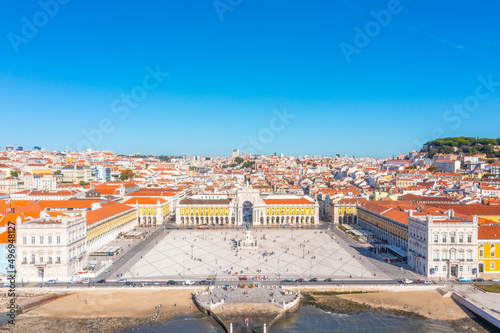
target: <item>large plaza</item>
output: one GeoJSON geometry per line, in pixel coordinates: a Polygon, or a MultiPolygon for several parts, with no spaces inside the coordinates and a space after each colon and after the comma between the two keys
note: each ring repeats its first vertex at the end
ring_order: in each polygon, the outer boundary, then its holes
{"type": "Polygon", "coordinates": [[[327,278],[342,279],[354,278],[373,279],[389,279],[389,277],[364,257],[360,257],[356,250],[348,246],[340,240],[335,239],[326,229],[269,229],[264,228],[252,230],[258,245],[258,249],[238,249],[236,242],[244,237],[243,231],[231,229],[213,230],[183,229],[171,231],[152,246],[137,254],[135,258],[115,272],[119,277],[136,280],[162,280],[169,279],[180,280],[189,279],[198,280],[217,275],[217,280],[236,279],[243,275],[252,278],[259,276],[273,279],[298,278],[308,279],[314,277],[321,279],[327,278]]]}

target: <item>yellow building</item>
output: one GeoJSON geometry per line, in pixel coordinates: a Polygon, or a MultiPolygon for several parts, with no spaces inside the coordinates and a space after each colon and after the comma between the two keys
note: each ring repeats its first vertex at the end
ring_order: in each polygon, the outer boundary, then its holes
{"type": "Polygon", "coordinates": [[[120,232],[127,232],[135,226],[136,216],[136,209],[129,206],[111,201],[102,205],[101,208],[96,209],[86,212],[87,224],[87,239],[89,248],[89,252],[97,250],[110,242],[116,238],[120,232]]]}
{"type": "Polygon", "coordinates": [[[153,197],[132,197],[123,203],[137,209],[137,215],[138,225],[147,227],[151,226],[154,227],[163,223],[165,219],[170,213],[170,206],[169,201],[163,198],[153,197]]]}
{"type": "Polygon", "coordinates": [[[478,249],[479,273],[500,273],[500,225],[480,225],[478,229],[478,249]]]}

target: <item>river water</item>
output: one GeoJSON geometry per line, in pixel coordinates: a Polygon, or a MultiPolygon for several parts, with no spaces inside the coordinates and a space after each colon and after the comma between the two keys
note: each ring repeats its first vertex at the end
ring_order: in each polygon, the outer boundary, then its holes
{"type": "MultiPolygon", "coordinates": [[[[447,333],[456,332],[447,322],[434,320],[418,319],[413,319],[380,313],[372,313],[368,312],[348,315],[328,312],[312,306],[305,306],[281,319],[271,328],[270,333],[294,333],[305,332],[309,333],[326,332],[386,333],[391,332],[420,333],[426,332],[433,333],[447,333]]],[[[221,333],[225,331],[211,318],[200,313],[198,315],[187,317],[180,317],[159,325],[138,327],[125,330],[123,333],[149,333],[170,332],[181,333],[185,332],[208,333],[221,333]]]]}

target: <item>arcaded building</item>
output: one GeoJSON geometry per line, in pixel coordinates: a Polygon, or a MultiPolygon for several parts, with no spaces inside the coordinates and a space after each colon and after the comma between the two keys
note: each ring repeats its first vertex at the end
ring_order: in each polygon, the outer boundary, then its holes
{"type": "Polygon", "coordinates": [[[283,224],[300,225],[315,224],[319,223],[319,206],[317,202],[308,196],[287,195],[273,194],[268,195],[259,193],[261,192],[248,186],[240,190],[232,197],[228,195],[195,195],[180,201],[176,208],[176,223],[183,225],[201,225],[205,224],[228,225],[240,225],[248,223],[255,225],[276,225],[283,224]]]}

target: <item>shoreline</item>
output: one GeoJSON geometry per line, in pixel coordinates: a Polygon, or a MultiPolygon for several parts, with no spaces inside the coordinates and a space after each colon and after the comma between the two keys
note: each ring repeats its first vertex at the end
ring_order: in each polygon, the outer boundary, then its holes
{"type": "MultiPolygon", "coordinates": [[[[444,314],[429,313],[425,314],[421,310],[407,304],[406,307],[400,305],[403,303],[419,303],[419,300],[411,299],[411,292],[394,292],[390,293],[364,292],[347,293],[343,292],[304,292],[300,306],[313,306],[330,313],[351,314],[363,313],[367,312],[374,313],[383,313],[396,316],[414,319],[429,320],[435,320],[449,323],[451,327],[458,332],[483,333],[493,332],[495,328],[487,322],[480,318],[473,318],[449,298],[443,298],[443,303],[445,307],[437,310],[445,310],[457,311],[458,313],[451,316],[444,314]],[[398,301],[391,303],[384,303],[384,300],[390,299],[394,301],[394,296],[398,297],[398,301]],[[378,298],[378,302],[372,301],[378,298]]],[[[441,295],[436,291],[439,296],[432,294],[434,303],[441,295]]],[[[429,307],[429,303],[420,303],[420,305],[429,307]]]]}
{"type": "MultiPolygon", "coordinates": [[[[48,332],[52,333],[67,332],[89,333],[94,331],[113,333],[127,329],[158,325],[177,317],[195,315],[201,313],[193,301],[191,294],[193,290],[177,290],[173,289],[157,290],[132,289],[124,290],[82,290],[52,301],[17,317],[15,327],[11,328],[8,324],[0,326],[0,331],[22,332],[33,331],[40,333],[48,332]],[[161,303],[160,315],[156,321],[151,318],[161,303]]],[[[461,332],[488,332],[487,325],[471,317],[448,297],[442,297],[437,290],[422,291],[374,292],[364,291],[358,292],[303,290],[300,306],[314,306],[329,312],[348,314],[367,312],[382,313],[409,318],[437,320],[449,322],[454,329],[461,332]]]]}

